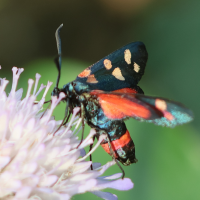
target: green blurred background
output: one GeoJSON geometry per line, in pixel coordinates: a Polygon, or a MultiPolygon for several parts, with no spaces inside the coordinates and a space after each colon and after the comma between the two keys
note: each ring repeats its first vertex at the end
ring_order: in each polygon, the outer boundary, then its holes
{"type": "MultiPolygon", "coordinates": [[[[200,124],[200,108],[199,104],[200,96],[199,88],[200,60],[200,0],[72,0],[57,0],[53,1],[41,0],[28,1],[24,0],[0,0],[0,53],[1,77],[7,77],[10,81],[12,76],[11,71],[12,66],[23,67],[25,70],[21,76],[18,89],[23,87],[26,92],[28,78],[34,78],[36,71],[42,75],[40,83],[45,83],[49,80],[55,82],[57,73],[53,60],[57,52],[54,34],[57,27],[64,22],[64,26],[61,32],[63,57],[62,73],[60,87],[72,80],[85,68],[120,47],[132,41],[143,41],[146,45],[149,55],[146,71],[140,84],[146,94],[160,96],[182,102],[194,111],[195,120],[189,124],[177,127],[173,129],[160,127],[151,124],[138,122],[131,119],[126,122],[136,146],[136,153],[139,163],[127,167],[123,167],[126,173],[126,177],[130,177],[135,185],[134,189],[126,192],[107,190],[118,195],[119,199],[156,200],[177,200],[200,199],[200,136],[199,132],[200,124]]],[[[93,155],[93,161],[105,163],[111,159],[100,147],[93,155]]],[[[55,111],[56,119],[62,119],[64,115],[64,103],[55,111]]],[[[72,199],[99,199],[92,194],[88,193],[83,195],[77,195],[72,199]]],[[[107,171],[107,175],[121,171],[115,166],[107,171]]]]}

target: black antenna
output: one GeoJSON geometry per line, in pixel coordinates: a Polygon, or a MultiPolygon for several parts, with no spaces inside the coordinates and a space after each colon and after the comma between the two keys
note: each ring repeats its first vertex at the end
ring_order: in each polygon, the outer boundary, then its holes
{"type": "Polygon", "coordinates": [[[56,66],[58,70],[58,75],[56,83],[56,88],[58,88],[59,80],[60,80],[61,68],[61,41],[60,34],[60,30],[63,26],[63,24],[61,24],[57,29],[55,33],[57,48],[58,52],[58,56],[55,60],[56,66]]]}

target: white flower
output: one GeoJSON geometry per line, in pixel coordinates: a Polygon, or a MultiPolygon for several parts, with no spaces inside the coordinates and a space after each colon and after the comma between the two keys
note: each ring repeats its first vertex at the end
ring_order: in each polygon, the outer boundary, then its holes
{"type": "Polygon", "coordinates": [[[45,112],[41,112],[45,99],[46,94],[52,83],[48,82],[42,98],[38,103],[34,103],[38,94],[46,87],[43,85],[37,90],[40,75],[36,73],[36,81],[32,95],[31,92],[34,82],[30,78],[28,82],[29,87],[25,98],[21,100],[23,89],[16,90],[18,79],[23,70],[13,67],[13,82],[10,94],[6,96],[5,89],[8,82],[6,79],[1,79],[0,90],[0,199],[18,200],[31,199],[65,200],[70,199],[73,195],[89,191],[104,199],[117,199],[116,195],[109,193],[99,191],[106,188],[113,188],[119,190],[129,190],[134,186],[129,178],[120,179],[121,173],[105,177],[101,176],[106,170],[116,162],[112,161],[103,166],[97,163],[93,163],[94,170],[91,170],[91,161],[85,161],[85,158],[89,156],[99,145],[106,136],[101,136],[98,142],[89,154],[85,154],[84,148],[93,142],[92,138],[95,133],[92,129],[87,138],[83,140],[82,144],[77,148],[80,142],[76,135],[80,130],[79,126],[81,121],[76,115],[80,108],[75,108],[70,122],[56,131],[62,121],[55,121],[51,116],[54,109],[59,102],[64,96],[62,92],[58,99],[52,96],[52,101],[51,108],[45,112]],[[69,129],[73,126],[75,126],[74,132],[69,129]]]}

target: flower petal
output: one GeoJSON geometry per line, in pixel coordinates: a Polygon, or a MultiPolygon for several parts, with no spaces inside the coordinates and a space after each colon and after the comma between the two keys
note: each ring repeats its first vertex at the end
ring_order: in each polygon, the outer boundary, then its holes
{"type": "Polygon", "coordinates": [[[0,120],[1,124],[0,129],[0,169],[2,169],[0,175],[0,198],[3,199],[9,197],[13,199],[30,199],[66,200],[71,199],[73,195],[90,191],[102,198],[116,200],[117,196],[104,192],[99,192],[96,190],[107,188],[112,188],[120,190],[126,190],[133,187],[133,183],[128,179],[119,179],[121,174],[100,177],[109,167],[115,164],[115,161],[112,161],[103,166],[99,163],[93,163],[85,160],[100,144],[107,135],[101,135],[98,141],[90,152],[86,154],[84,148],[93,143],[93,137],[96,133],[93,128],[79,146],[80,141],[77,135],[81,130],[81,120],[77,115],[80,110],[78,107],[73,110],[73,115],[68,123],[60,127],[62,120],[56,121],[52,114],[55,108],[66,94],[60,93],[58,99],[55,95],[51,101],[51,107],[41,114],[46,95],[52,83],[48,82],[47,86],[43,94],[42,99],[36,102],[36,97],[45,87],[43,84],[37,92],[37,86],[39,81],[40,75],[36,74],[36,83],[30,78],[28,82],[28,90],[25,98],[21,100],[23,89],[16,90],[19,77],[23,70],[13,67],[13,82],[10,94],[7,96],[4,90],[8,82],[6,79],[0,79],[0,120]],[[31,90],[34,85],[33,94],[31,94],[31,90]],[[94,170],[90,169],[92,164],[94,170]]]}
{"type": "Polygon", "coordinates": [[[113,181],[102,181],[98,179],[98,185],[95,189],[94,187],[94,191],[96,189],[101,190],[107,188],[112,188],[118,190],[124,191],[132,189],[134,186],[134,185],[130,179],[128,178],[123,178],[125,179],[120,179],[113,181]]]}
{"type": "Polygon", "coordinates": [[[108,192],[96,191],[94,191],[90,192],[97,196],[103,199],[108,200],[116,200],[119,198],[114,194],[112,194],[108,192]]]}
{"type": "Polygon", "coordinates": [[[10,161],[10,157],[6,156],[0,156],[0,169],[1,169],[7,165],[10,161]]]}

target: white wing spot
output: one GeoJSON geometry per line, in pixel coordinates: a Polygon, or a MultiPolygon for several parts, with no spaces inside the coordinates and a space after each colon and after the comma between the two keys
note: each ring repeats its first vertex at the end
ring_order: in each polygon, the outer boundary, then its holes
{"type": "Polygon", "coordinates": [[[160,110],[163,111],[167,110],[167,105],[165,101],[160,99],[156,99],[155,102],[155,107],[160,110]]]}
{"type": "Polygon", "coordinates": [[[105,59],[103,62],[106,69],[109,70],[112,68],[112,64],[110,60],[109,59],[105,59]]]}
{"type": "Polygon", "coordinates": [[[134,61],[134,71],[138,73],[140,69],[140,66],[136,63],[134,61]]]}
{"type": "Polygon", "coordinates": [[[126,49],[124,52],[124,58],[127,64],[131,64],[131,53],[129,49],[126,49]]]}
{"type": "Polygon", "coordinates": [[[114,69],[112,73],[113,76],[116,76],[114,77],[120,80],[124,81],[125,79],[122,75],[121,71],[119,67],[118,67],[114,69]]]}

